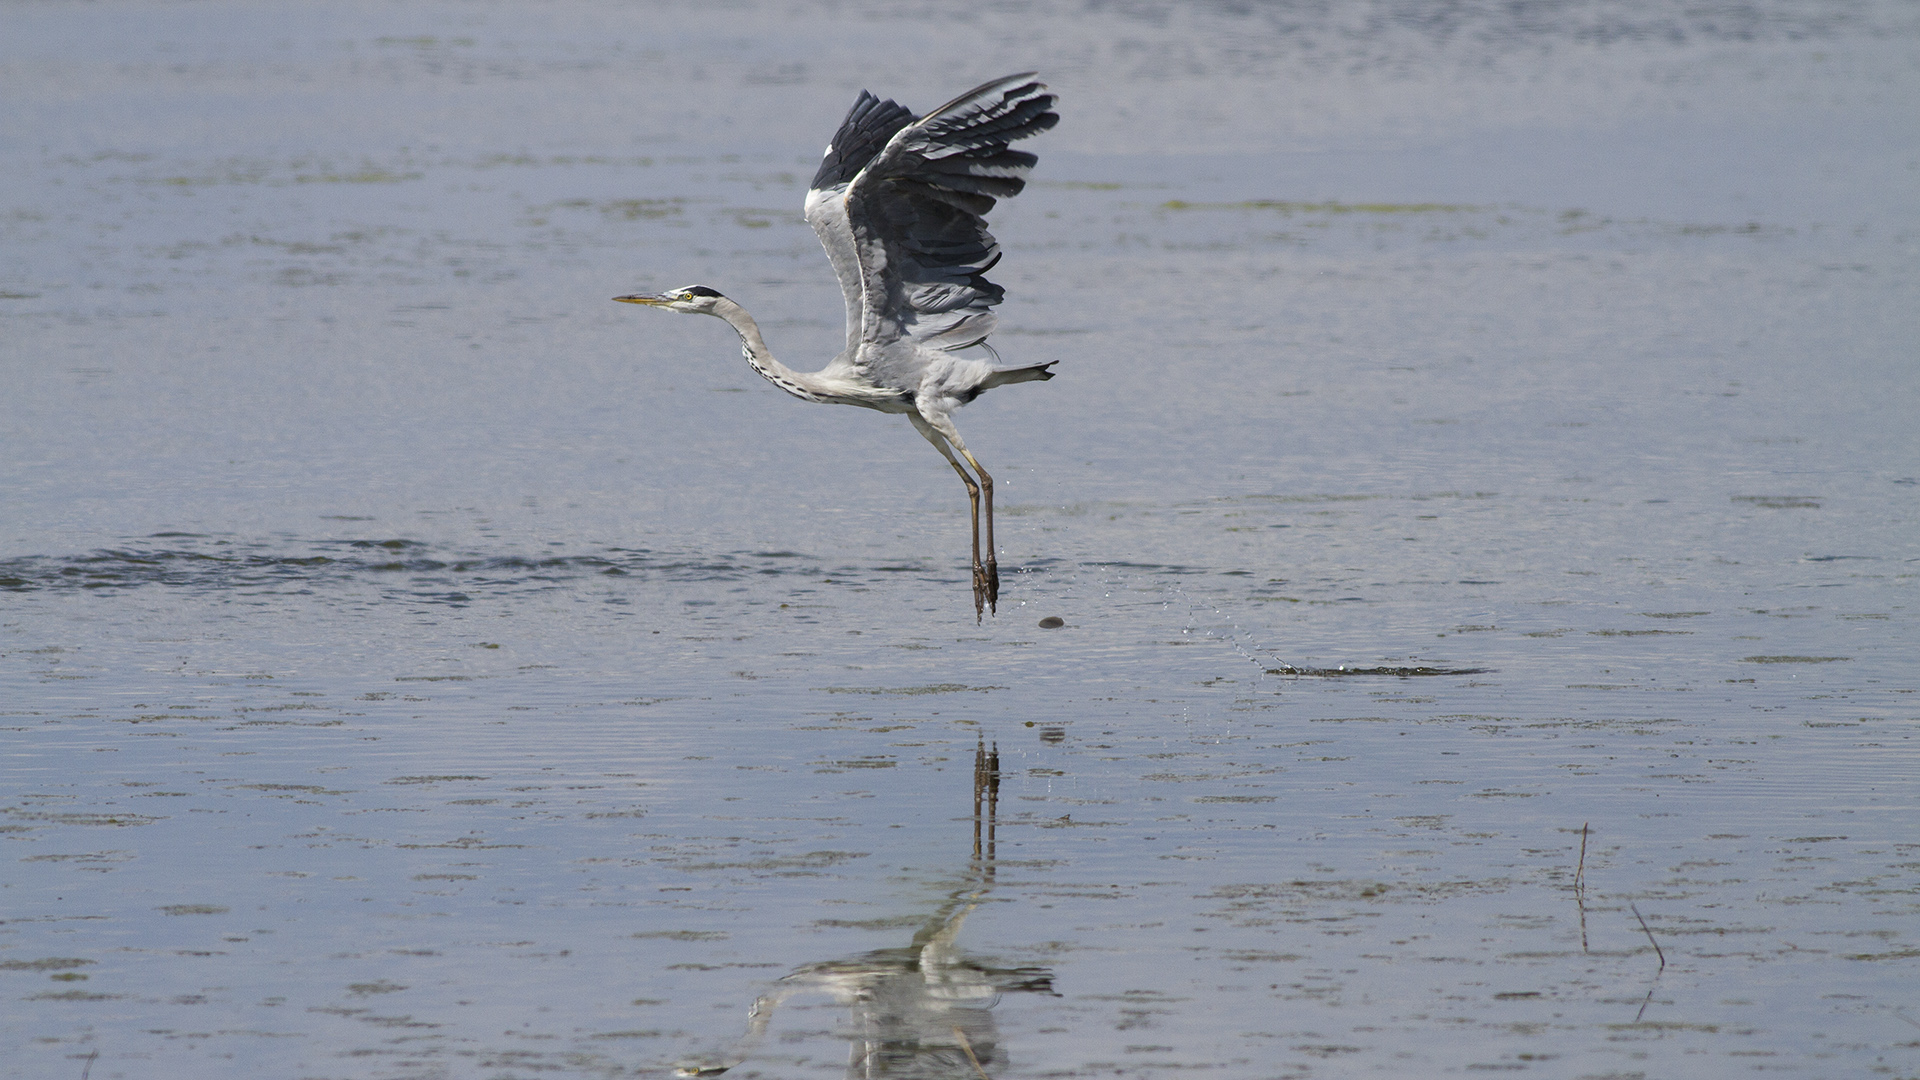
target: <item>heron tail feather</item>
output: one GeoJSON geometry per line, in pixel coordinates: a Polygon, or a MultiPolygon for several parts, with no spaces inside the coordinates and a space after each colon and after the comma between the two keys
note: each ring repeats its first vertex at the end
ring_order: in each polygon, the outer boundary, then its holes
{"type": "Polygon", "coordinates": [[[1050,370],[1059,361],[1052,361],[1041,364],[1023,367],[997,370],[980,385],[981,390],[991,389],[999,386],[1030,381],[1042,381],[1052,379],[1055,373],[1050,370]]]}

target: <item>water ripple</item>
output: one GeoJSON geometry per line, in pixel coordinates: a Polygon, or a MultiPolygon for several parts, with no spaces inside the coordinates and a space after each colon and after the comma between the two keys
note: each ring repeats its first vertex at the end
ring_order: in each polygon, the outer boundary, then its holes
{"type": "MultiPolygon", "coordinates": [[[[276,543],[216,541],[205,549],[179,543],[199,537],[172,532],[145,539],[171,541],[164,545],[135,544],[75,555],[38,555],[0,559],[0,591],[25,592],[64,590],[122,590],[161,585],[210,592],[241,590],[283,591],[371,582],[384,584],[404,576],[414,585],[432,584],[440,599],[463,603],[471,592],[513,591],[575,584],[595,576],[638,576],[646,579],[692,582],[730,582],[773,575],[810,576],[826,572],[818,559],[790,551],[714,554],[609,548],[595,554],[535,556],[449,551],[416,539],[280,541],[276,543]]],[[[887,566],[889,572],[922,570],[917,567],[887,566]]]]}

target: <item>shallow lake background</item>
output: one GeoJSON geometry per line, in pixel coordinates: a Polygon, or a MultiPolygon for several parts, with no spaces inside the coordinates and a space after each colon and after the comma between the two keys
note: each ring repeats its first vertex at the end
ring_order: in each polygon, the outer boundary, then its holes
{"type": "Polygon", "coordinates": [[[1905,1],[920,4],[6,3],[0,10],[0,1077],[646,1077],[733,1064],[733,1075],[975,1077],[1920,1076],[1920,7],[1905,1]],[[1000,487],[1001,611],[976,625],[967,586],[965,492],[904,421],[790,400],[746,369],[725,326],[608,303],[615,294],[704,282],[744,302],[787,363],[811,370],[840,348],[840,298],[799,206],[822,146],[861,87],[923,110],[988,77],[1037,68],[1061,96],[1031,187],[996,210],[1004,359],[1060,362],[1056,380],[993,391],[957,418],[1000,487]],[[980,747],[999,748],[998,802],[974,803],[980,747]]]}

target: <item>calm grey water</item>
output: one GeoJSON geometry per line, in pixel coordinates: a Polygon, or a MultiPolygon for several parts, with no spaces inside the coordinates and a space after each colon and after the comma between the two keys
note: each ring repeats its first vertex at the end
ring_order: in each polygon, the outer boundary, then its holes
{"type": "Polygon", "coordinates": [[[1920,1076],[1920,632],[1920,11],[1912,2],[1027,4],[796,3],[6,4],[0,21],[0,1076],[27,1078],[668,1076],[678,1069],[793,1077],[1920,1076]],[[799,205],[821,146],[860,87],[924,109],[985,78],[1032,67],[1062,96],[1032,187],[998,209],[1003,358],[1059,361],[1059,379],[992,392],[958,419],[1000,486],[1001,613],[976,626],[967,583],[964,492],[902,421],[789,400],[746,369],[725,326],[607,303],[613,294],[705,282],[744,302],[787,362],[810,369],[839,349],[841,301],[799,205]]]}

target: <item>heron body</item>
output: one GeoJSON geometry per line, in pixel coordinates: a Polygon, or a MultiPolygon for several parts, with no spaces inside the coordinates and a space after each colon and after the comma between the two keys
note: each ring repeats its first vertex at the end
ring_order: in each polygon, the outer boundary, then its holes
{"type": "Polygon", "coordinates": [[[976,613],[997,607],[998,579],[993,538],[992,479],[968,450],[952,420],[952,413],[991,387],[1051,378],[1053,362],[1007,368],[960,352],[987,339],[1005,290],[984,277],[1001,255],[983,220],[998,199],[1019,194],[1037,158],[1009,145],[1055,126],[1054,95],[1029,72],[988,82],[919,118],[897,103],[862,92],[831,142],[805,200],[805,216],[819,237],[841,284],[846,305],[846,348],[818,372],[797,372],[774,358],[752,317],[739,304],[707,286],[693,285],[654,295],[621,296],[616,300],[720,317],[737,331],[747,363],[774,385],[804,400],[903,414],[960,475],[968,490],[973,522],[973,585],[976,613]],[[987,530],[983,560],[980,527],[983,506],[987,530]]]}

